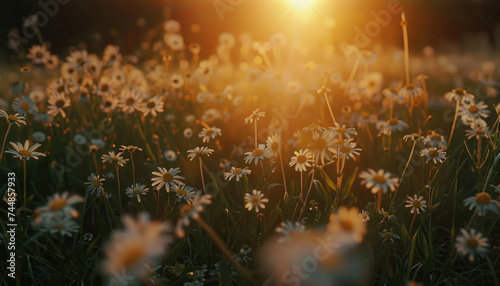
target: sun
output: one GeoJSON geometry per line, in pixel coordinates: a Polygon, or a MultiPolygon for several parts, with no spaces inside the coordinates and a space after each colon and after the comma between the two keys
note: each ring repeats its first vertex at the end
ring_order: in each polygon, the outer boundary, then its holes
{"type": "Polygon", "coordinates": [[[307,10],[311,9],[314,5],[316,1],[317,0],[286,0],[293,9],[298,11],[303,10],[307,10]]]}

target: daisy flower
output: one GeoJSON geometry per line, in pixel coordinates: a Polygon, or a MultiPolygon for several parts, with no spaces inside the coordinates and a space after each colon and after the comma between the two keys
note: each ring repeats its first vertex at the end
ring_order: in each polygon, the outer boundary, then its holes
{"type": "Polygon", "coordinates": [[[170,81],[170,86],[175,89],[177,89],[181,88],[184,84],[184,78],[179,74],[175,73],[171,76],[170,81]]]}
{"type": "Polygon", "coordinates": [[[115,153],[114,151],[109,151],[108,154],[101,155],[102,163],[113,163],[117,164],[122,167],[124,166],[124,164],[130,159],[124,159],[122,156],[123,154],[124,153],[120,152],[116,154],[115,153]]]}
{"type": "Polygon", "coordinates": [[[121,145],[121,147],[119,149],[121,152],[122,153],[126,151],[131,152],[131,153],[137,151],[135,150],[139,151],[142,151],[142,148],[136,147],[138,146],[130,145],[121,145]]]}
{"type": "Polygon", "coordinates": [[[295,235],[300,234],[306,234],[305,226],[299,222],[292,223],[291,221],[285,221],[287,222],[282,222],[279,227],[277,227],[275,231],[278,233],[282,234],[283,236],[278,239],[278,243],[281,243],[286,242],[292,240],[295,235]]]}
{"type": "Polygon", "coordinates": [[[346,140],[340,145],[328,148],[333,153],[337,155],[337,158],[343,158],[347,159],[354,158],[356,154],[357,155],[360,155],[361,148],[354,148],[356,147],[356,143],[355,142],[351,142],[352,140],[351,138],[350,140],[346,140]]]}
{"type": "Polygon", "coordinates": [[[397,131],[403,131],[403,130],[408,128],[408,124],[401,120],[395,119],[397,118],[393,118],[389,120],[384,122],[381,122],[378,128],[383,132],[389,135],[397,131]]]}
{"type": "Polygon", "coordinates": [[[38,109],[34,101],[30,98],[26,96],[22,96],[20,97],[16,97],[13,103],[12,102],[12,107],[17,113],[25,116],[28,112],[32,114],[38,112],[38,109]]]}
{"type": "Polygon", "coordinates": [[[492,199],[491,195],[485,192],[480,192],[482,193],[478,193],[475,197],[470,197],[464,200],[464,204],[465,206],[469,206],[469,210],[471,210],[475,208],[480,216],[485,215],[489,209],[497,214],[500,207],[500,203],[497,201],[492,199]]]}
{"type": "Polygon", "coordinates": [[[292,156],[289,164],[290,166],[291,167],[295,165],[295,171],[299,171],[302,172],[306,171],[306,167],[311,167],[311,163],[313,162],[313,155],[308,149],[302,150],[297,151],[294,152],[295,156],[292,156]]]}
{"type": "Polygon", "coordinates": [[[47,49],[45,45],[33,45],[30,49],[29,47],[29,52],[26,56],[26,58],[31,59],[32,59],[33,63],[36,64],[42,64],[46,63],[50,55],[50,53],[47,49]]]}
{"type": "Polygon", "coordinates": [[[447,142],[444,138],[444,136],[438,133],[433,130],[431,130],[427,133],[429,134],[426,136],[425,142],[429,147],[433,147],[445,150],[447,149],[447,142]]]}
{"type": "Polygon", "coordinates": [[[348,235],[350,241],[346,242],[347,243],[351,242],[360,243],[367,231],[366,226],[363,220],[359,215],[359,210],[355,207],[348,209],[342,205],[336,213],[330,214],[330,219],[326,227],[327,231],[333,233],[339,233],[348,235]]]}
{"type": "Polygon", "coordinates": [[[163,38],[165,43],[168,46],[174,51],[179,51],[184,49],[184,42],[183,38],[180,34],[170,33],[166,33],[163,38]]]}
{"type": "Polygon", "coordinates": [[[352,137],[350,136],[357,135],[355,128],[346,128],[346,125],[340,125],[339,123],[335,122],[335,127],[329,127],[328,130],[332,132],[334,136],[340,138],[338,139],[343,139],[344,137],[348,139],[352,139],[352,137]]]}
{"type": "Polygon", "coordinates": [[[37,223],[37,222],[34,223],[36,227],[38,227],[42,231],[50,232],[51,235],[57,234],[70,237],[79,232],[79,226],[68,214],[64,213],[57,213],[51,217],[45,217],[37,223]]]}
{"type": "Polygon", "coordinates": [[[321,160],[321,164],[325,164],[325,160],[330,161],[332,160],[331,153],[330,149],[335,141],[334,135],[328,131],[323,131],[321,135],[319,133],[313,132],[313,136],[312,141],[309,145],[309,149],[313,155],[314,162],[317,163],[321,160]]]}
{"type": "Polygon", "coordinates": [[[453,100],[460,102],[461,102],[464,100],[471,102],[473,101],[474,97],[475,96],[467,92],[467,91],[461,88],[456,88],[449,92],[448,92],[444,95],[445,99],[449,101],[450,102],[453,100]]]}
{"type": "Polygon", "coordinates": [[[105,113],[109,113],[112,112],[117,109],[119,101],[118,98],[116,98],[110,95],[104,95],[102,98],[102,100],[100,106],[101,111],[105,113]]]}
{"type": "Polygon", "coordinates": [[[171,150],[166,150],[164,153],[164,158],[168,161],[172,162],[176,160],[177,158],[177,153],[175,151],[171,150]]]}
{"type": "Polygon", "coordinates": [[[260,209],[264,209],[265,207],[264,203],[267,203],[269,200],[266,198],[264,198],[264,194],[261,193],[261,191],[257,191],[255,188],[250,195],[250,193],[245,193],[245,208],[247,208],[250,212],[253,208],[258,213],[260,207],[260,209]]]}
{"type": "Polygon", "coordinates": [[[198,134],[199,138],[202,138],[203,143],[208,143],[212,137],[212,139],[213,139],[218,136],[221,136],[221,129],[216,127],[210,127],[208,126],[207,128],[203,128],[202,131],[198,134]]]}
{"type": "Polygon", "coordinates": [[[420,151],[421,156],[425,156],[427,157],[426,162],[427,163],[431,160],[436,164],[438,163],[436,162],[442,163],[446,158],[445,156],[446,154],[447,153],[442,150],[440,150],[436,148],[431,148],[426,148],[420,151]]]}
{"type": "Polygon", "coordinates": [[[192,161],[197,155],[200,156],[205,155],[209,156],[215,151],[212,149],[207,148],[209,147],[195,147],[194,149],[190,150],[187,151],[188,155],[186,157],[192,161]]]}
{"type": "Polygon", "coordinates": [[[397,90],[393,88],[387,88],[382,91],[382,93],[383,95],[390,100],[401,102],[405,101],[404,100],[404,98],[399,94],[398,90],[397,90]]]}
{"type": "Polygon", "coordinates": [[[180,168],[170,168],[167,172],[167,169],[162,167],[158,167],[159,172],[152,172],[152,174],[156,176],[151,179],[152,181],[152,186],[155,187],[156,185],[156,190],[160,190],[164,185],[168,194],[169,191],[170,193],[170,188],[183,184],[182,180],[186,179],[182,176],[178,175],[180,172],[180,168]]]}
{"type": "Polygon", "coordinates": [[[119,47],[114,45],[107,45],[103,53],[103,61],[109,65],[113,64],[115,61],[119,61],[121,60],[121,56],[119,52],[119,47]]]}
{"type": "Polygon", "coordinates": [[[163,106],[165,105],[164,104],[161,97],[160,96],[156,96],[156,97],[151,98],[141,104],[140,109],[142,112],[144,117],[151,113],[152,116],[155,117],[158,115],[156,114],[164,111],[163,106]]]}
{"type": "Polygon", "coordinates": [[[382,220],[384,220],[391,221],[391,220],[395,221],[397,217],[395,216],[397,215],[392,215],[388,212],[386,211],[382,208],[381,207],[378,211],[379,215],[382,216],[382,220]]]}
{"type": "Polygon", "coordinates": [[[146,269],[145,264],[153,264],[158,261],[168,250],[168,244],[172,242],[171,227],[167,222],[151,221],[147,213],[141,213],[136,220],[127,215],[122,217],[123,224],[126,228],[123,230],[113,230],[110,236],[110,240],[105,246],[103,250],[106,258],[101,266],[105,274],[113,277],[121,273],[125,273],[140,277],[144,274],[146,269]]]}
{"type": "Polygon", "coordinates": [[[67,61],[71,63],[75,63],[79,65],[83,65],[88,59],[88,52],[85,50],[76,50],[72,52],[71,52],[69,56],[67,57],[66,58],[67,61]]]}
{"type": "Polygon", "coordinates": [[[31,158],[38,159],[38,156],[43,156],[45,157],[46,155],[40,152],[35,152],[36,149],[41,146],[39,143],[36,143],[30,147],[29,144],[30,146],[29,140],[25,140],[24,147],[21,143],[17,143],[9,142],[14,148],[15,149],[9,149],[4,152],[7,153],[13,154],[14,158],[18,158],[22,160],[28,160],[31,158]]]}
{"type": "Polygon", "coordinates": [[[255,109],[252,114],[246,118],[245,119],[245,124],[250,124],[254,122],[254,120],[257,121],[261,118],[265,116],[265,112],[259,112],[259,109],[255,109]]]}
{"type": "Polygon", "coordinates": [[[34,141],[38,143],[44,142],[46,140],[46,136],[43,132],[39,131],[34,131],[36,132],[33,132],[32,136],[34,141]]]}
{"type": "Polygon", "coordinates": [[[413,198],[408,196],[407,200],[406,201],[407,205],[404,206],[412,209],[409,211],[413,214],[416,211],[417,214],[420,214],[420,209],[423,213],[425,210],[425,208],[427,208],[426,204],[426,200],[423,199],[423,196],[419,196],[418,199],[416,193],[413,198]]]}
{"type": "Polygon", "coordinates": [[[394,239],[400,239],[402,238],[398,235],[394,233],[392,229],[388,230],[384,230],[381,232],[379,232],[379,237],[382,238],[383,238],[383,242],[387,242],[395,243],[394,239]]]}
{"type": "Polygon", "coordinates": [[[463,100],[460,104],[458,111],[458,115],[460,115],[462,120],[462,123],[467,126],[475,119],[487,118],[489,115],[490,111],[486,109],[489,107],[482,101],[477,103],[464,101],[463,100]]]}
{"type": "Polygon", "coordinates": [[[419,134],[417,133],[411,133],[413,134],[405,135],[403,138],[404,141],[406,141],[410,140],[415,142],[418,141],[425,141],[425,138],[419,134]]]}
{"type": "Polygon", "coordinates": [[[250,152],[247,152],[243,155],[246,155],[245,159],[244,159],[246,164],[250,164],[253,161],[255,161],[255,165],[257,165],[259,160],[264,160],[264,158],[269,158],[269,152],[265,146],[264,144],[259,144],[258,148],[257,148],[250,152]]]}
{"type": "Polygon", "coordinates": [[[245,176],[250,174],[251,172],[251,170],[246,167],[242,169],[240,168],[231,167],[231,169],[229,172],[225,172],[224,175],[224,179],[227,180],[231,181],[234,178],[236,178],[236,182],[237,181],[245,175],[245,176]]]}
{"type": "Polygon", "coordinates": [[[5,111],[1,110],[0,111],[0,117],[2,117],[6,118],[7,122],[10,124],[16,124],[17,126],[21,126],[19,125],[22,124],[26,125],[26,117],[17,113],[13,115],[8,115],[5,111]]]}
{"type": "Polygon", "coordinates": [[[173,190],[176,194],[179,200],[185,199],[187,201],[191,201],[191,200],[196,194],[193,188],[193,187],[188,186],[185,184],[180,185],[179,183],[179,185],[175,185],[173,186],[173,190]]]}
{"type": "Polygon", "coordinates": [[[360,184],[367,186],[365,187],[372,190],[373,195],[381,191],[385,194],[388,190],[395,191],[398,184],[399,180],[398,178],[391,177],[392,174],[383,170],[384,169],[379,169],[377,172],[372,169],[368,169],[368,172],[364,171],[358,176],[363,179],[360,184]]]}
{"type": "Polygon", "coordinates": [[[58,213],[65,213],[73,218],[77,218],[79,216],[79,212],[74,208],[74,204],[83,203],[84,199],[78,195],[71,195],[70,197],[68,192],[65,192],[61,194],[56,193],[52,197],[48,197],[48,201],[46,205],[41,207],[36,208],[35,213],[35,222],[39,223],[38,222],[42,220],[46,217],[52,217],[58,213]]]}
{"type": "Polygon", "coordinates": [[[85,183],[86,186],[87,184],[87,191],[91,192],[93,195],[95,190],[96,194],[96,195],[100,195],[100,194],[103,189],[103,184],[102,182],[106,179],[104,178],[99,178],[101,177],[93,173],[91,173],[89,177],[88,175],[88,182],[85,183]]]}
{"type": "Polygon", "coordinates": [[[127,88],[122,90],[120,94],[120,98],[119,100],[118,107],[122,109],[122,112],[131,114],[132,113],[136,111],[141,109],[141,105],[140,104],[142,100],[142,97],[138,91],[134,89],[129,89],[127,88]]]}
{"type": "Polygon", "coordinates": [[[484,120],[480,119],[476,119],[471,122],[470,127],[471,129],[466,130],[466,136],[470,139],[474,137],[478,139],[481,137],[489,137],[490,133],[489,127],[488,127],[486,122],[484,120]]]}
{"type": "Polygon", "coordinates": [[[190,218],[197,219],[200,213],[205,209],[206,205],[210,205],[211,203],[212,196],[208,194],[202,196],[201,192],[197,192],[194,198],[180,209],[180,217],[175,229],[176,236],[180,238],[184,237],[185,233],[182,226],[189,226],[190,222],[190,218]]]}
{"type": "Polygon", "coordinates": [[[469,231],[463,228],[460,231],[462,234],[457,237],[455,245],[458,253],[463,256],[468,256],[469,261],[472,262],[478,257],[485,257],[488,251],[489,245],[490,247],[488,238],[483,237],[483,236],[480,232],[476,232],[476,230],[472,229],[469,231]]]}
{"type": "Polygon", "coordinates": [[[398,92],[399,96],[405,99],[409,99],[411,97],[418,97],[422,95],[423,95],[423,90],[419,87],[418,87],[413,84],[408,84],[400,89],[398,92]]]}
{"type": "Polygon", "coordinates": [[[281,151],[281,147],[282,141],[281,134],[277,133],[273,134],[275,135],[269,136],[268,135],[266,142],[267,148],[266,148],[270,157],[277,157],[281,151]]]}
{"type": "Polygon", "coordinates": [[[50,94],[49,97],[48,101],[49,105],[48,107],[47,114],[54,116],[58,115],[56,114],[61,114],[62,118],[66,118],[66,114],[64,110],[64,108],[68,107],[72,104],[71,103],[70,99],[67,98],[64,93],[63,93],[55,92],[57,93],[50,94]]]}
{"type": "Polygon", "coordinates": [[[366,222],[370,220],[370,217],[368,212],[364,210],[362,210],[359,214],[358,213],[359,217],[363,219],[363,222],[366,222]]]}
{"type": "Polygon", "coordinates": [[[146,185],[138,183],[136,183],[135,186],[133,185],[127,188],[126,191],[125,191],[128,196],[128,197],[133,198],[134,196],[136,197],[138,202],[140,203],[141,202],[140,195],[146,195],[148,192],[149,188],[146,188],[146,185]]]}

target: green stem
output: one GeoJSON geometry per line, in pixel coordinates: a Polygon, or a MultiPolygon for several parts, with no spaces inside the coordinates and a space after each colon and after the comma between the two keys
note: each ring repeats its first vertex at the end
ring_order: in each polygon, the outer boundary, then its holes
{"type": "MultiPolygon", "coordinates": [[[[115,164],[115,166],[117,177],[117,181],[118,191],[119,203],[120,213],[121,215],[122,205],[121,195],[120,180],[118,164],[115,164]]],[[[135,187],[134,185],[133,188],[135,187]]]]}
{"type": "Polygon", "coordinates": [[[204,194],[206,194],[206,191],[204,178],[202,165],[202,161],[201,156],[198,157],[199,159],[200,173],[202,182],[203,190],[204,194]]]}
{"type": "Polygon", "coordinates": [[[287,197],[288,195],[287,185],[286,183],[285,172],[284,170],[282,156],[280,151],[279,153],[279,157],[281,166],[283,181],[284,185],[285,193],[284,197],[287,197]]]}
{"type": "Polygon", "coordinates": [[[488,256],[486,254],[486,260],[487,258],[488,265],[491,271],[493,278],[495,282],[495,286],[498,286],[499,284],[499,282],[496,275],[497,272],[493,266],[488,256]]]}
{"type": "Polygon", "coordinates": [[[26,159],[23,159],[23,171],[24,187],[23,185],[24,189],[24,197],[23,195],[24,203],[24,209],[26,209],[26,193],[27,185],[26,187],[27,182],[26,173],[26,159]]]}
{"type": "Polygon", "coordinates": [[[11,128],[12,124],[13,123],[9,123],[9,125],[6,132],[2,146],[2,148],[0,152],[0,164],[1,162],[3,157],[5,145],[6,143],[7,137],[11,128]]]}
{"type": "Polygon", "coordinates": [[[460,103],[457,99],[456,101],[456,105],[454,117],[452,125],[452,127],[449,139],[448,140],[448,146],[450,145],[454,132],[458,115],[458,112],[460,103]]]}

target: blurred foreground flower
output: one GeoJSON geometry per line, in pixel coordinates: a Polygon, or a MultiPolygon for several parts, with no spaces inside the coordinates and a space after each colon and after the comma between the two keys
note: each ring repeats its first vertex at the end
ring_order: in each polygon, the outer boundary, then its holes
{"type": "Polygon", "coordinates": [[[485,239],[480,232],[476,232],[476,230],[472,229],[469,231],[463,228],[459,231],[461,231],[462,235],[460,235],[456,238],[456,242],[455,246],[459,254],[464,256],[468,256],[469,261],[473,262],[477,256],[484,257],[488,251],[489,245],[489,241],[486,237],[485,239]]]}

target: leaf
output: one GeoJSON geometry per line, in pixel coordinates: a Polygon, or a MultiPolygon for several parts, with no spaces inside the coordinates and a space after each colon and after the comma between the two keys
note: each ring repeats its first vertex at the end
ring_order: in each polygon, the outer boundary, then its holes
{"type": "Polygon", "coordinates": [[[346,181],[343,187],[343,189],[341,195],[341,200],[345,200],[350,193],[351,195],[351,192],[352,186],[357,175],[359,168],[360,167],[356,167],[352,173],[346,181]]]}

